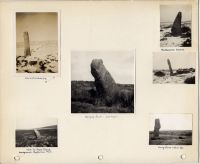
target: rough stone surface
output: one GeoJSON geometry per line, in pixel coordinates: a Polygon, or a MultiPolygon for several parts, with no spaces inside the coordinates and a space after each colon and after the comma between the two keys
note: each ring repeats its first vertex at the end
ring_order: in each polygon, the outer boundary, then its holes
{"type": "Polygon", "coordinates": [[[154,132],[154,137],[159,137],[159,131],[161,127],[160,123],[160,119],[155,119],[154,132]]]}
{"type": "Polygon", "coordinates": [[[173,23],[173,25],[171,29],[171,32],[173,36],[180,36],[182,33],[181,25],[182,13],[180,12],[179,11],[173,23]]]}
{"type": "Polygon", "coordinates": [[[93,59],[91,65],[91,73],[93,76],[95,80],[95,85],[97,93],[98,98],[99,98],[106,101],[105,102],[107,106],[111,106],[115,104],[120,104],[125,107],[130,106],[133,102],[134,93],[127,90],[121,89],[119,88],[115,82],[115,81],[104,65],[102,59],[93,59]]]}
{"type": "Polygon", "coordinates": [[[36,129],[34,129],[34,132],[37,139],[40,139],[41,137],[41,136],[40,132],[36,129]]]}
{"type": "Polygon", "coordinates": [[[28,32],[24,32],[24,56],[31,56],[30,47],[29,38],[29,36],[28,32]]]}

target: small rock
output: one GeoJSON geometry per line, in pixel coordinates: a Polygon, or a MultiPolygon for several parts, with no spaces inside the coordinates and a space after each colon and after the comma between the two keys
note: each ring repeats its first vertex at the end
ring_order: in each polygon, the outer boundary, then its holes
{"type": "Polygon", "coordinates": [[[191,77],[190,77],[186,79],[185,79],[184,83],[187,84],[195,84],[195,76],[191,77]]]}
{"type": "Polygon", "coordinates": [[[156,76],[162,77],[165,76],[165,73],[161,71],[158,71],[153,74],[156,76]]]}

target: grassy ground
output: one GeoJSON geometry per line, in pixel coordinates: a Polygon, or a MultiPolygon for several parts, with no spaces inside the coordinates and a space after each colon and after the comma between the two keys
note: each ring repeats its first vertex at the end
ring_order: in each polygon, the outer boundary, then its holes
{"type": "Polygon", "coordinates": [[[39,131],[41,135],[41,138],[38,139],[35,135],[34,130],[16,130],[16,147],[57,147],[57,128],[54,128],[50,129],[40,129],[39,131]]]}
{"type": "Polygon", "coordinates": [[[159,137],[154,137],[153,135],[153,131],[150,131],[149,134],[149,145],[192,145],[192,131],[190,130],[183,130],[179,131],[160,131],[159,137]]]}
{"type": "MultiPolygon", "coordinates": [[[[71,84],[71,112],[74,113],[132,113],[134,112],[134,108],[132,105],[125,108],[118,105],[111,106],[109,107],[104,104],[103,100],[100,100],[96,95],[96,90],[94,84],[94,82],[88,81],[72,81],[71,84]],[[98,105],[97,103],[98,100],[98,105]]],[[[126,85],[118,84],[118,86],[122,89],[126,89],[130,91],[134,92],[134,86],[132,85],[126,85]]]]}

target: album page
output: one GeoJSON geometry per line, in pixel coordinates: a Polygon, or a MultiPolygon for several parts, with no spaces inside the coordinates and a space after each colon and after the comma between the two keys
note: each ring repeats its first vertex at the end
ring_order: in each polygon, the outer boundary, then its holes
{"type": "Polygon", "coordinates": [[[198,58],[198,0],[173,0],[167,1],[163,0],[99,1],[30,1],[0,1],[0,130],[0,163],[4,164],[59,163],[191,163],[198,162],[198,71],[199,67],[198,58]]]}

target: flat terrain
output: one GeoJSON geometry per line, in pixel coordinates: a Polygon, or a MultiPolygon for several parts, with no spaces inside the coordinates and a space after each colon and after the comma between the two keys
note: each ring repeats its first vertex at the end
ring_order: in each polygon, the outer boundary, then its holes
{"type": "MultiPolygon", "coordinates": [[[[134,107],[133,105],[126,107],[122,107],[118,105],[112,106],[109,107],[103,104],[103,102],[98,103],[96,102],[102,101],[97,97],[96,96],[96,89],[94,85],[94,82],[90,81],[72,81],[71,84],[71,112],[74,113],[133,113],[134,111],[134,107]]],[[[126,89],[132,92],[134,92],[134,85],[128,85],[118,84],[118,86],[122,89],[126,89]]],[[[134,103],[135,102],[131,103],[134,104],[134,103]]]]}
{"type": "Polygon", "coordinates": [[[38,131],[40,132],[41,136],[40,138],[37,138],[35,134],[33,129],[29,130],[16,130],[16,147],[57,147],[57,126],[49,126],[51,127],[47,127],[39,128],[38,131]]]}
{"type": "Polygon", "coordinates": [[[149,134],[149,145],[192,145],[192,131],[190,130],[180,130],[175,131],[160,131],[159,137],[154,137],[153,135],[153,131],[150,131],[149,134]]]}

